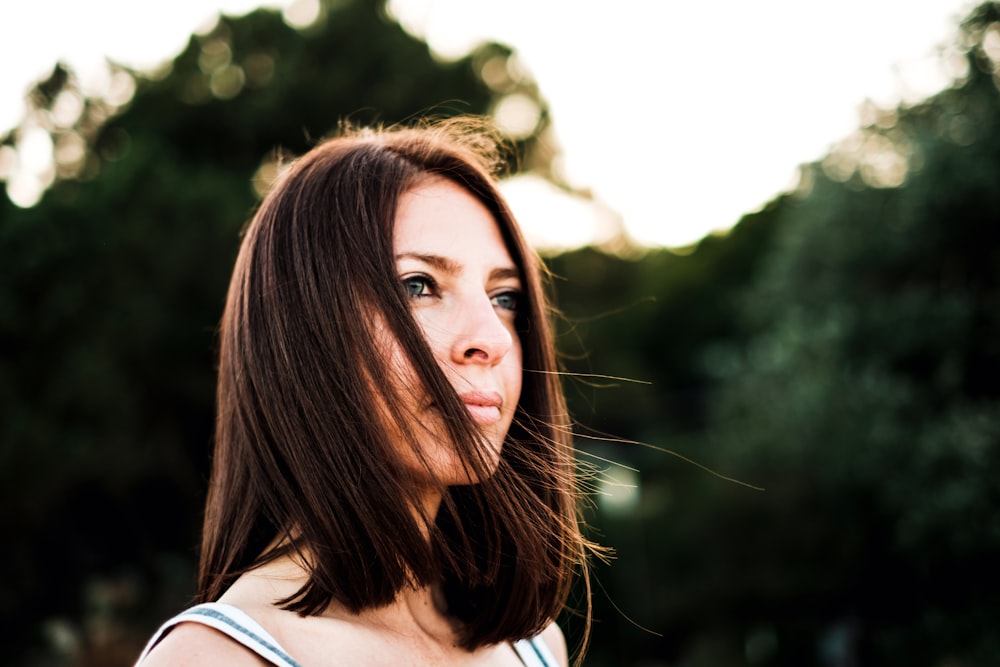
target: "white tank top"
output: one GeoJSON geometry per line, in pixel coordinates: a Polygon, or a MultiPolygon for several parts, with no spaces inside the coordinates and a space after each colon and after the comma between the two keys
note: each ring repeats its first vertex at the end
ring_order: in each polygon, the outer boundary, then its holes
{"type": "MultiPolygon", "coordinates": [[[[302,667],[278,643],[271,635],[252,618],[240,609],[224,603],[204,603],[191,608],[166,621],[151,638],[136,663],[136,667],[142,663],[149,653],[170,630],[184,622],[197,622],[219,631],[246,647],[268,662],[279,667],[302,667]]],[[[557,667],[557,662],[541,636],[514,642],[513,647],[525,667],[557,667]]]]}

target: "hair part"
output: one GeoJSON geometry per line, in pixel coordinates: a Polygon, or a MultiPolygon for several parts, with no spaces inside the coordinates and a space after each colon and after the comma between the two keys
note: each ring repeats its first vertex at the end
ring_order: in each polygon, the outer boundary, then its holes
{"type": "MultiPolygon", "coordinates": [[[[451,614],[461,621],[460,640],[467,649],[536,635],[562,611],[576,570],[586,571],[589,546],[579,528],[570,423],[558,375],[540,260],[527,244],[493,179],[504,162],[496,134],[482,121],[467,119],[376,131],[346,128],[293,163],[262,203],[247,228],[234,269],[221,324],[215,450],[206,509],[199,579],[199,599],[216,600],[242,573],[286,554],[297,553],[308,567],[308,582],[281,606],[304,615],[320,613],[335,600],[354,612],[390,604],[406,585],[440,584],[451,614]],[[482,437],[428,347],[397,277],[392,239],[398,201],[404,193],[431,177],[444,177],[463,187],[489,210],[520,273],[524,294],[517,321],[524,367],[521,398],[495,471],[488,470],[479,445],[482,437]],[[418,492],[397,459],[382,406],[398,404],[399,383],[388,381],[387,361],[374,333],[376,325],[392,335],[442,415],[457,452],[476,484],[445,488],[438,516],[420,521],[418,492]]],[[[393,427],[415,442],[413,415],[388,415],[393,427]]]]}

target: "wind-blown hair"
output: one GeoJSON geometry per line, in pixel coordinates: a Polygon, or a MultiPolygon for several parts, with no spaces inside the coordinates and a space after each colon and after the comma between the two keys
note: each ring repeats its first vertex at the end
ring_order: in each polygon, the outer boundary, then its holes
{"type": "Polygon", "coordinates": [[[309,580],[294,596],[275,602],[302,615],[321,613],[334,599],[355,613],[390,603],[405,586],[440,584],[450,614],[460,621],[459,638],[467,649],[536,635],[562,610],[576,570],[586,570],[587,543],[578,526],[570,425],[560,384],[539,260],[525,241],[493,179],[500,164],[498,146],[481,122],[465,120],[386,130],[348,130],[298,158],[265,199],[246,230],[233,273],[221,325],[215,450],[205,516],[199,583],[200,601],[216,600],[242,573],[287,554],[304,561],[309,580]],[[400,195],[433,177],[447,178],[464,188],[490,211],[521,274],[523,291],[516,323],[523,356],[522,396],[494,472],[483,459],[480,432],[431,353],[399,279],[393,251],[393,227],[400,195]],[[400,388],[377,331],[390,332],[445,423],[455,448],[474,484],[447,487],[436,519],[421,515],[418,488],[397,455],[399,432],[413,444],[419,418],[379,407],[400,405],[400,388]]]}

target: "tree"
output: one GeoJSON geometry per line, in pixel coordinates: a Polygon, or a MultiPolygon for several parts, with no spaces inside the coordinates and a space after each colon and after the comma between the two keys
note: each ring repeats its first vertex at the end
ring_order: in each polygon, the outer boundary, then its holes
{"type": "MultiPolygon", "coordinates": [[[[1000,470],[999,348],[1000,231],[1000,100],[995,79],[998,63],[988,47],[1000,25],[1000,8],[988,2],[974,11],[962,26],[969,66],[967,76],[953,87],[915,106],[871,111],[869,124],[821,163],[808,167],[807,188],[783,208],[774,248],[743,303],[748,339],[726,351],[709,440],[713,463],[724,463],[769,489],[740,507],[723,507],[721,492],[711,515],[712,523],[734,528],[726,539],[727,605],[734,609],[761,604],[782,638],[805,620],[815,648],[842,627],[849,627],[854,658],[864,664],[990,664],[1000,646],[995,624],[998,588],[990,570],[1000,552],[995,476],[1000,470]],[[736,579],[757,584],[741,591],[736,579]]],[[[795,664],[777,648],[778,664],[795,664]]]]}
{"type": "MultiPolygon", "coordinates": [[[[725,239],[708,239],[686,256],[652,251],[634,263],[584,251],[555,259],[561,303],[569,315],[570,370],[650,380],[651,387],[571,388],[575,414],[605,431],[677,451],[723,474],[767,489],[761,493],[724,481],[655,450],[579,439],[584,458],[613,475],[622,473],[605,459],[636,467],[640,489],[627,513],[617,512],[599,496],[591,520],[621,557],[600,573],[612,603],[657,636],[636,628],[598,594],[599,628],[634,660],[662,660],[681,665],[992,664],[1000,647],[998,593],[990,568],[1000,554],[997,477],[1000,454],[1000,367],[1000,226],[1000,106],[995,45],[1000,35],[998,4],[983,3],[962,25],[957,47],[967,56],[968,72],[950,88],[914,106],[867,110],[861,127],[821,161],[804,167],[801,187],[745,220],[725,239]]],[[[599,641],[590,656],[600,664],[621,664],[599,641]]]]}

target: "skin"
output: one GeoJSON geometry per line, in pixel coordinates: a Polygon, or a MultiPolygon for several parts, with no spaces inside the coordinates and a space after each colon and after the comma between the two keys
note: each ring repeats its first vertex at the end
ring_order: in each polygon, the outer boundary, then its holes
{"type": "MultiPolygon", "coordinates": [[[[482,430],[485,459],[495,467],[505,435],[514,416],[521,389],[521,347],[514,326],[517,299],[522,287],[494,219],[481,203],[460,187],[444,179],[432,177],[403,195],[397,213],[394,240],[398,276],[412,301],[414,315],[443,371],[482,430]]],[[[510,667],[522,664],[510,644],[483,647],[470,653],[457,645],[453,626],[439,605],[435,589],[428,587],[403,590],[391,605],[354,615],[335,602],[321,615],[304,617],[276,608],[271,602],[291,595],[308,579],[306,569],[292,558],[283,558],[243,575],[219,600],[242,609],[268,630],[296,660],[307,667],[331,665],[472,665],[510,667]]],[[[442,497],[430,482],[435,477],[454,485],[472,483],[446,438],[444,426],[432,403],[417,385],[407,392],[407,405],[389,406],[415,416],[421,427],[416,436],[426,467],[408,444],[400,443],[399,452],[419,482],[421,473],[429,484],[421,487],[424,509],[433,517],[442,497]]],[[[185,622],[169,634],[148,657],[143,667],[233,665],[238,667],[267,664],[247,649],[207,626],[185,622]]],[[[567,665],[566,645],[559,627],[553,622],[542,635],[560,665],[567,665]]],[[[413,374],[397,350],[391,358],[403,383],[413,374]]]]}

